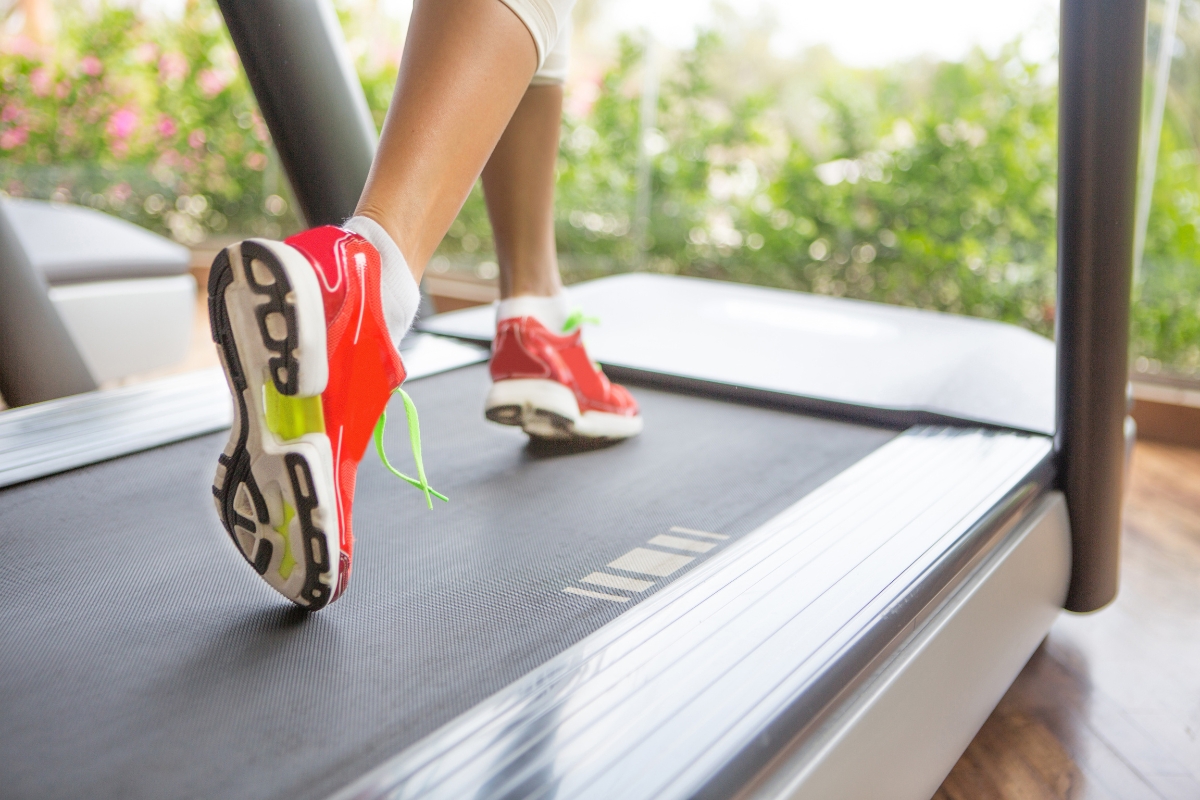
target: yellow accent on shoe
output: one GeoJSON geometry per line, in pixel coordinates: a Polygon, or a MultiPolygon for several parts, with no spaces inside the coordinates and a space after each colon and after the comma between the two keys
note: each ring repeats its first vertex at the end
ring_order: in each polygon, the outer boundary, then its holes
{"type": "Polygon", "coordinates": [[[295,516],[294,510],[285,500],[283,504],[283,522],[273,529],[283,537],[284,549],[277,572],[285,581],[289,578],[297,562],[291,551],[290,540],[288,529],[291,521],[295,516]]]}
{"type": "Polygon", "coordinates": [[[270,431],[284,441],[293,441],[309,433],[325,433],[325,428],[321,400],[320,396],[304,397],[286,396],[279,394],[271,380],[264,381],[264,395],[263,399],[266,425],[270,431]]]}

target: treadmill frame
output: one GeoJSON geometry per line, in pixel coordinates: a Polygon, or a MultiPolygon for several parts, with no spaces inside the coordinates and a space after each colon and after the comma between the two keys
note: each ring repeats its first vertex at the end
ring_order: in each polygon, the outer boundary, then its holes
{"type": "MultiPolygon", "coordinates": [[[[903,686],[903,672],[965,608],[1000,577],[1011,575],[1027,542],[1040,543],[1044,553],[1070,554],[1070,590],[1052,563],[1036,583],[1045,598],[1061,589],[1070,610],[1094,610],[1111,601],[1116,589],[1121,483],[1133,211],[1145,12],[1145,0],[1062,0],[1059,205],[1058,434],[1053,438],[968,430],[913,429],[820,489],[781,516],[622,615],[618,619],[339,794],[340,798],[437,795],[441,779],[469,779],[468,761],[480,757],[485,767],[464,785],[483,797],[522,787],[520,776],[536,780],[538,793],[604,796],[821,796],[813,781],[837,744],[863,757],[852,729],[887,687],[903,686]],[[644,636],[673,607],[676,637],[711,623],[714,596],[741,603],[746,592],[767,588],[753,570],[768,568],[764,547],[803,547],[812,535],[812,508],[875,468],[875,479],[857,484],[854,496],[875,499],[905,480],[942,526],[928,525],[929,540],[893,573],[852,567],[822,597],[845,591],[842,617],[824,641],[775,636],[817,606],[780,593],[767,611],[782,626],[747,649],[744,679],[733,684],[727,705],[705,690],[723,677],[704,660],[682,661],[696,680],[669,680],[633,668],[631,637],[641,640],[642,661],[672,643],[644,636]],[[618,720],[582,750],[537,749],[547,735],[545,702],[577,702],[600,687],[623,687],[641,699],[628,726],[618,720]],[[949,462],[943,467],[980,477],[957,498],[894,453],[922,439],[949,462]],[[660,680],[667,706],[635,690],[650,679],[660,680]],[[957,450],[962,443],[986,440],[997,447],[957,450]],[[774,685],[758,679],[770,670],[780,678],[774,685]],[[704,727],[715,714],[729,724],[704,727]],[[689,722],[675,730],[667,727],[675,718],[689,722]],[[976,502],[960,507],[971,490],[976,502]]],[[[305,216],[313,224],[340,221],[365,179],[362,154],[373,151],[374,131],[365,115],[326,0],[221,0],[220,4],[259,100],[305,216]],[[315,165],[344,165],[316,182],[302,176],[315,165]],[[338,135],[320,133],[336,120],[338,135]],[[271,84],[288,90],[269,96],[271,84]]],[[[966,692],[988,698],[1007,685],[1054,618],[1051,610],[1027,615],[1005,648],[1013,660],[991,675],[968,676],[966,692]]],[[[848,519],[871,503],[845,503],[833,511],[847,539],[863,531],[848,519]]],[[[927,778],[953,764],[962,735],[919,770],[927,778]]],[[[901,753],[918,736],[892,733],[888,741],[901,753]]],[[[954,697],[940,697],[940,713],[952,716],[954,697]]],[[[976,654],[955,652],[951,672],[976,654]]],[[[890,533],[906,542],[902,524],[890,533]]],[[[981,722],[975,714],[960,729],[981,722]]]]}

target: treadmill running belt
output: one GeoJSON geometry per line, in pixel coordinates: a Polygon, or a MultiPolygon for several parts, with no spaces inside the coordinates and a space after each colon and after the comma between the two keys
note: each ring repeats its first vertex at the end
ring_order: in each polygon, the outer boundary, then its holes
{"type": "MultiPolygon", "coordinates": [[[[355,513],[356,557],[348,595],[311,617],[274,593],[235,552],[215,517],[208,485],[226,433],[195,439],[0,491],[0,780],[7,798],[321,798],[335,791],[609,621],[641,599],[757,526],[893,437],[890,431],[690,396],[636,389],[647,423],[641,438],[575,455],[527,446],[524,434],[482,420],[487,368],[476,366],[414,382],[408,389],[420,410],[429,480],[452,501],[426,511],[423,496],[387,474],[369,451],[359,473],[355,513]],[[625,589],[580,581],[596,571],[617,577],[625,589]],[[636,548],[665,555],[635,554],[623,563],[637,572],[605,566],[636,548]],[[671,526],[717,534],[728,539],[669,533],[671,526]],[[625,603],[567,590],[629,598],[625,603]]],[[[389,456],[403,471],[408,445],[398,403],[388,437],[389,456]]]]}

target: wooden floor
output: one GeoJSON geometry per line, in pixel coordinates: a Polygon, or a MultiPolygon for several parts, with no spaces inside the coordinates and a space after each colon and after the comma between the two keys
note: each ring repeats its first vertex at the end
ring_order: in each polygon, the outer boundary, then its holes
{"type": "Polygon", "coordinates": [[[934,796],[939,800],[1040,800],[1044,798],[1160,798],[1200,800],[1200,451],[1140,441],[1135,451],[1123,542],[1121,592],[1113,606],[1090,616],[1064,614],[934,796]]]}

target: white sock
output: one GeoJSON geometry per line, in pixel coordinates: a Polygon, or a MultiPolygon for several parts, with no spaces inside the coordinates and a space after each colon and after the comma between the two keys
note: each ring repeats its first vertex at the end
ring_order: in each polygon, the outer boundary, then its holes
{"type": "Polygon", "coordinates": [[[400,342],[414,322],[420,303],[420,290],[401,251],[387,232],[376,221],[364,216],[353,216],[342,227],[362,236],[376,248],[381,258],[381,299],[386,324],[394,344],[399,349],[400,342]]]}
{"type": "Polygon", "coordinates": [[[526,295],[513,297],[499,301],[497,308],[497,322],[514,317],[534,317],[552,333],[561,334],[570,312],[565,291],[560,291],[557,295],[547,297],[526,295]]]}

